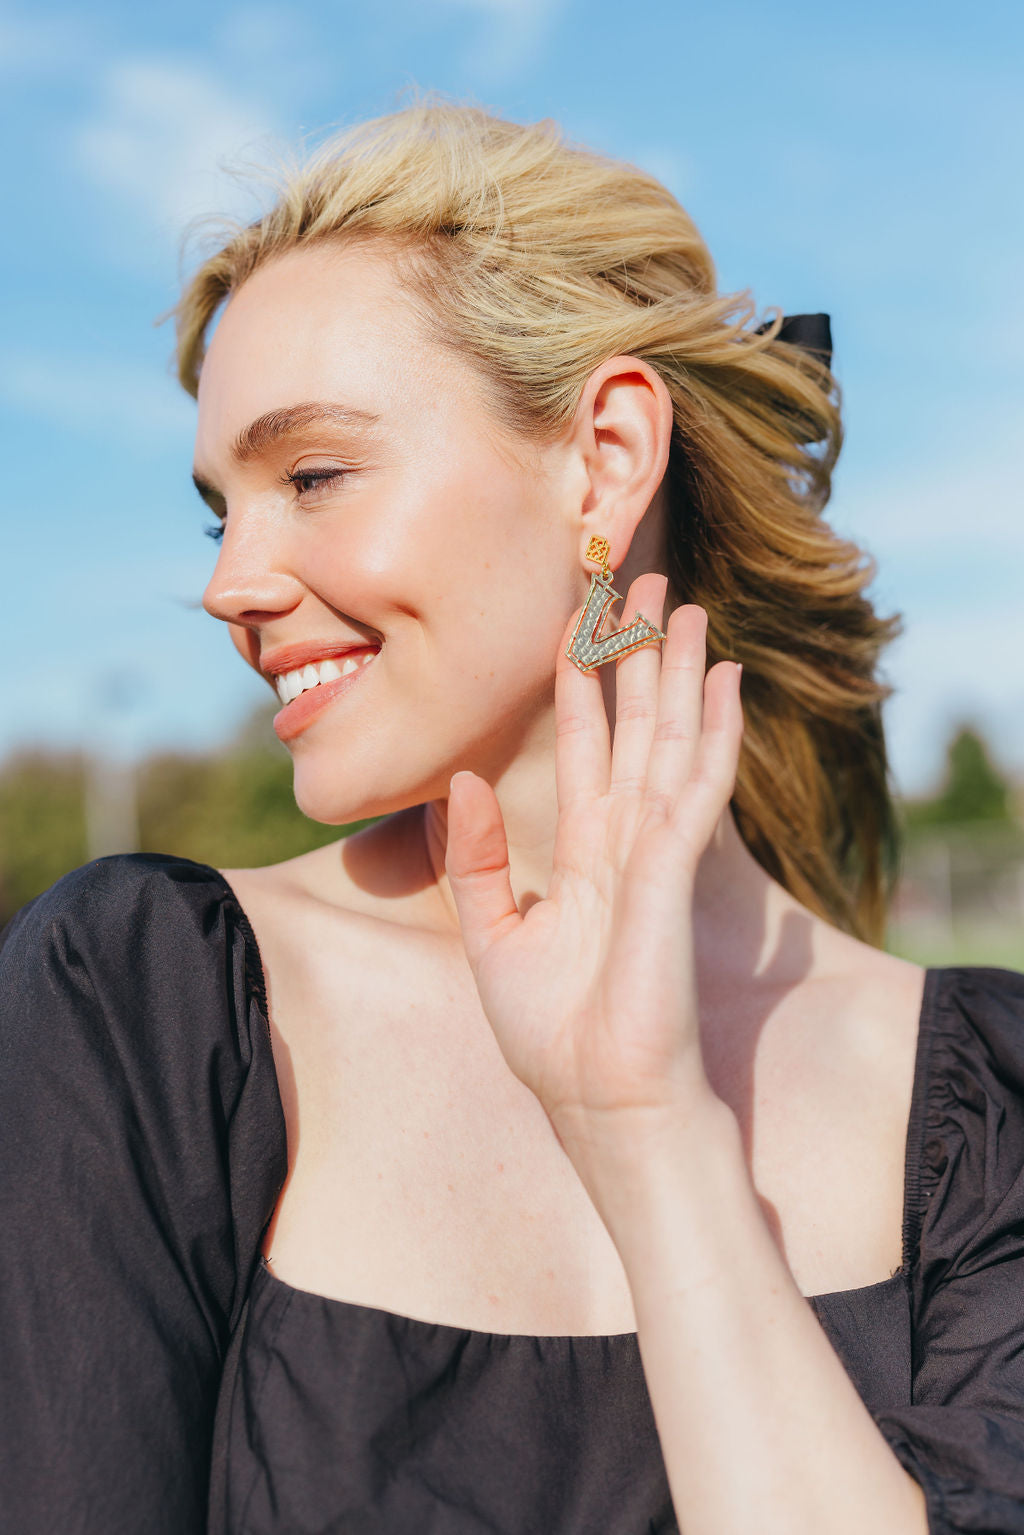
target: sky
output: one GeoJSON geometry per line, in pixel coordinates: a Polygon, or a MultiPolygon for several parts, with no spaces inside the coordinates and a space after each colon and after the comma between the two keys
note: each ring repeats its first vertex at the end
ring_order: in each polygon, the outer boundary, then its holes
{"type": "Polygon", "coordinates": [[[235,654],[225,627],[198,606],[217,554],[190,478],[195,406],[172,379],[170,309],[198,248],[182,244],[187,225],[207,214],[254,215],[264,196],[245,173],[349,123],[395,109],[418,90],[472,100],[514,120],[556,119],[571,139],[641,165],[662,179],[693,216],[713,255],[722,291],[750,290],[760,311],[830,312],[847,428],[829,518],[878,562],[870,594],[883,613],[901,612],[905,632],[884,654],[881,673],[894,690],[884,710],[896,791],[923,794],[937,786],[950,730],[963,721],[983,729],[1003,770],[1024,774],[1024,317],[1020,293],[1024,253],[1024,8],[1015,3],[758,3],[754,0],[653,0],[631,8],[605,0],[375,0],[362,4],[98,4],[89,7],[0,6],[0,111],[5,139],[6,214],[0,233],[0,431],[4,440],[0,528],[0,635],[8,665],[0,708],[0,757],[29,744],[135,755],[154,749],[202,750],[224,742],[269,691],[235,654]]]}

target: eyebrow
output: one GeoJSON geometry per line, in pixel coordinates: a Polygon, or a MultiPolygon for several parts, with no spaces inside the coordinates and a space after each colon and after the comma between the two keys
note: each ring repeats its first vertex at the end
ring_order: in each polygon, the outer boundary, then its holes
{"type": "MultiPolygon", "coordinates": [[[[249,424],[239,433],[231,447],[231,458],[240,466],[250,463],[281,439],[315,425],[326,424],[352,429],[364,430],[378,424],[379,418],[376,414],[354,407],[332,402],[313,401],[282,408],[266,413],[249,424]]],[[[219,497],[220,493],[199,472],[194,472],[192,478],[200,497],[209,502],[211,497],[219,497]]]]}

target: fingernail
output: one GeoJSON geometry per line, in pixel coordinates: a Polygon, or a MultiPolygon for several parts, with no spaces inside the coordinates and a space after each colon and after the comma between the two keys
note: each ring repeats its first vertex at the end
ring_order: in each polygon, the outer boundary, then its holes
{"type": "Polygon", "coordinates": [[[735,663],[737,671],[738,677],[741,677],[743,669],[742,663],[735,663]]]}

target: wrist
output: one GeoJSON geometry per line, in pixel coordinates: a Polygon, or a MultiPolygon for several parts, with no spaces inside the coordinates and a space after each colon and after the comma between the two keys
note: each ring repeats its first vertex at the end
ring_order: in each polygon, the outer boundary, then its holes
{"type": "Polygon", "coordinates": [[[740,1129],[732,1109],[711,1090],[685,1104],[578,1111],[551,1118],[556,1134],[613,1237],[621,1224],[629,1225],[658,1208],[666,1197],[673,1202],[705,1193],[725,1169],[747,1176],[740,1129]]]}

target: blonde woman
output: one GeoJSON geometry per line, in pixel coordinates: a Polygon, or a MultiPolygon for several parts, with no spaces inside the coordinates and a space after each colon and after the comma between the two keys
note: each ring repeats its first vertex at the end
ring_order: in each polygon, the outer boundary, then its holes
{"type": "Polygon", "coordinates": [[[275,867],[221,870],[162,854],[102,859],[67,876],[13,919],[3,950],[3,1465],[9,1530],[114,1535],[651,1535],[912,1535],[1024,1530],[1024,974],[972,967],[922,970],[881,948],[896,851],[875,667],[896,626],[865,597],[872,563],[823,520],[840,427],[826,360],[716,286],[710,256],[684,209],[649,175],[473,109],[427,104],[356,129],[295,172],[264,219],[230,233],[194,276],[178,307],[180,378],[198,400],[195,479],[222,539],[204,603],[282,700],[274,726],[293,757],[297,805],[327,825],[379,817],[362,832],[275,867]]]}

